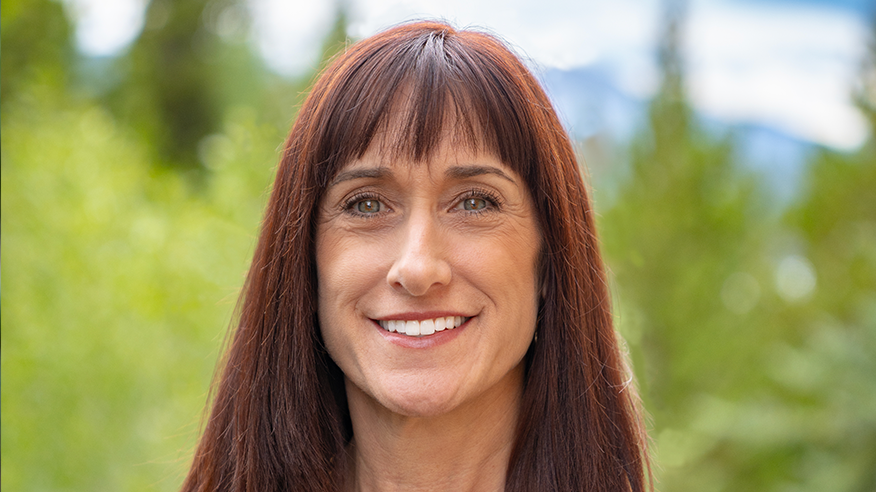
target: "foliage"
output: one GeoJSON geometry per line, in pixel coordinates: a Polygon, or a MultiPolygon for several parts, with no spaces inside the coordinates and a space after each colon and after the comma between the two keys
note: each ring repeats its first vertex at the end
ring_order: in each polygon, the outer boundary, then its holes
{"type": "Polygon", "coordinates": [[[275,153],[277,132],[258,126],[251,111],[231,112],[223,133],[210,138],[205,161],[215,170],[205,193],[193,194],[187,182],[175,173],[151,170],[144,145],[97,104],[72,104],[37,90],[8,107],[3,126],[2,187],[3,228],[2,367],[3,487],[12,490],[40,489],[111,490],[175,489],[198,431],[198,421],[224,328],[228,323],[251,251],[275,153]]]}
{"type": "Polygon", "coordinates": [[[650,107],[650,125],[631,144],[629,177],[602,218],[603,242],[615,277],[620,328],[629,340],[653,426],[660,489],[676,491],[870,491],[876,487],[876,365],[872,356],[876,351],[876,158],[873,141],[854,155],[820,151],[809,167],[809,180],[794,205],[777,215],[763,183],[734,157],[732,137],[717,140],[704,133],[686,108],[674,34],[678,16],[671,18],[662,58],[665,76],[663,88],[650,107]]]}
{"type": "Polygon", "coordinates": [[[21,87],[35,80],[60,88],[66,83],[72,51],[69,43],[70,31],[60,4],[49,0],[8,0],[0,3],[0,44],[3,48],[3,53],[0,59],[0,106],[15,96],[21,87]]]}

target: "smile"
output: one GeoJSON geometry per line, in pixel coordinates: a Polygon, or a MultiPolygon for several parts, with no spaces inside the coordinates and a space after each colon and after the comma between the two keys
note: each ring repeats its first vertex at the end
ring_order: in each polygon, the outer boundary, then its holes
{"type": "Polygon", "coordinates": [[[385,330],[413,337],[418,337],[430,335],[442,331],[457,328],[472,318],[457,316],[450,316],[448,317],[440,317],[433,319],[428,319],[419,321],[413,320],[378,320],[379,325],[385,330]]]}

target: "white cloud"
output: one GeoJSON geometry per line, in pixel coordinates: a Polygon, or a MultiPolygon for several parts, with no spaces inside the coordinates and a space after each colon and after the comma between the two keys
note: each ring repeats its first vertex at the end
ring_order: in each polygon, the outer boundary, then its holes
{"type": "MultiPolygon", "coordinates": [[[[685,42],[689,95],[693,106],[704,114],[729,123],[756,123],[776,128],[802,139],[842,149],[854,149],[865,140],[869,130],[866,122],[849,98],[866,45],[867,29],[864,20],[842,10],[799,3],[770,4],[727,0],[693,0],[687,12],[685,42]]],[[[660,13],[660,0],[616,0],[608,3],[595,0],[507,0],[500,2],[468,0],[348,0],[351,36],[361,38],[398,23],[422,18],[443,19],[461,28],[476,26],[499,34],[536,67],[569,69],[597,63],[606,68],[619,89],[634,98],[650,97],[659,82],[654,60],[660,13]]],[[[307,0],[246,0],[254,16],[254,43],[273,70],[286,75],[304,74],[316,67],[323,37],[333,22],[336,2],[307,0]]],[[[77,22],[77,44],[82,52],[91,56],[112,56],[126,47],[142,30],[147,0],[64,0],[77,22]]]]}
{"type": "Polygon", "coordinates": [[[501,2],[483,2],[468,0],[359,0],[355,5],[351,34],[356,37],[365,37],[394,24],[413,19],[439,19],[448,21],[459,28],[482,27],[499,34],[522,54],[544,67],[569,68],[586,65],[603,58],[648,48],[654,41],[655,13],[659,3],[655,0],[617,0],[613,2],[570,0],[508,0],[501,2]]]}
{"type": "Polygon", "coordinates": [[[76,40],[78,49],[83,53],[89,56],[112,56],[125,48],[139,35],[142,30],[144,23],[147,0],[66,0],[67,7],[76,21],[76,40]]]}
{"type": "Polygon", "coordinates": [[[298,75],[315,69],[320,58],[319,51],[323,38],[330,28],[335,14],[333,2],[308,0],[249,0],[254,22],[254,39],[259,50],[271,67],[278,72],[287,75],[298,75]]]}
{"type": "Polygon", "coordinates": [[[838,10],[806,6],[775,6],[708,1],[693,3],[686,29],[686,55],[689,94],[694,107],[712,117],[732,123],[756,123],[774,127],[798,138],[842,149],[855,149],[868,135],[867,123],[852,103],[850,96],[859,63],[866,49],[867,29],[862,20],[838,10]]]}

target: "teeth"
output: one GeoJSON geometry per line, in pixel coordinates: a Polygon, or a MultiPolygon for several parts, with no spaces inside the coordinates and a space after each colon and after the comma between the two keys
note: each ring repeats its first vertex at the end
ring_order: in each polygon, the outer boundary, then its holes
{"type": "Polygon", "coordinates": [[[405,321],[405,334],[409,336],[420,336],[420,326],[418,321],[405,321]]]}
{"type": "Polygon", "coordinates": [[[419,321],[413,320],[409,321],[401,320],[379,320],[378,323],[384,329],[390,332],[395,332],[415,337],[431,335],[446,329],[453,329],[461,325],[469,319],[464,317],[457,316],[455,317],[451,316],[419,321]]]}

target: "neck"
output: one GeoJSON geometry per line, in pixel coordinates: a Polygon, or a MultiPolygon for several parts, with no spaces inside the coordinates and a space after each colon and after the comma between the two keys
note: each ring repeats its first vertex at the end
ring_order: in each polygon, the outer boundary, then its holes
{"type": "Polygon", "coordinates": [[[346,486],[347,491],[430,490],[503,491],[520,409],[523,381],[522,363],[493,387],[474,401],[465,403],[445,414],[427,417],[399,415],[390,411],[347,381],[347,393],[354,435],[347,457],[346,486]]]}

